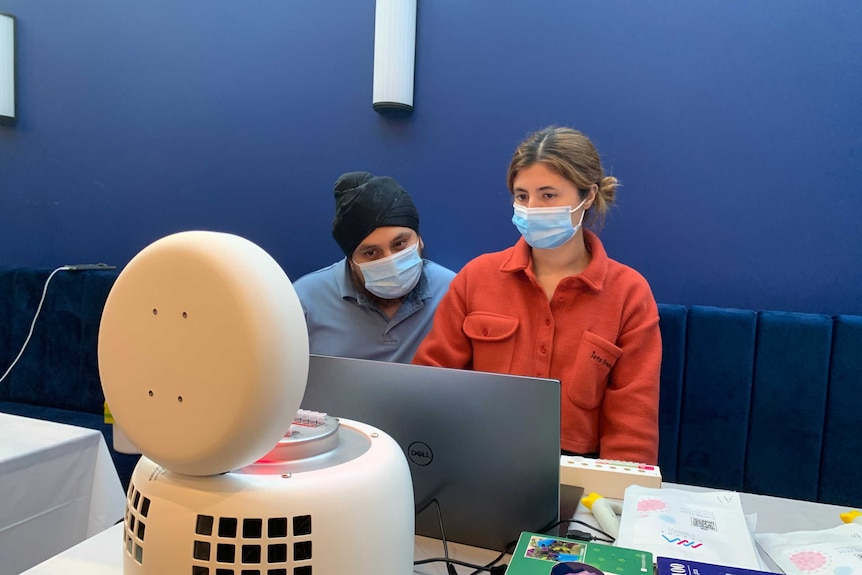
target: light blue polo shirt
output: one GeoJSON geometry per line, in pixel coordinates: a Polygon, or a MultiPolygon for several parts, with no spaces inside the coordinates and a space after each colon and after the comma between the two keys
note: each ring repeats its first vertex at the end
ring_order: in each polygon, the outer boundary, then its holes
{"type": "Polygon", "coordinates": [[[293,283],[303,308],[309,333],[310,352],[316,354],[405,363],[410,363],[419,345],[431,328],[435,311],[455,274],[451,270],[425,259],[421,278],[391,319],[390,319],[353,286],[346,258],[331,265],[303,276],[293,283]]]}

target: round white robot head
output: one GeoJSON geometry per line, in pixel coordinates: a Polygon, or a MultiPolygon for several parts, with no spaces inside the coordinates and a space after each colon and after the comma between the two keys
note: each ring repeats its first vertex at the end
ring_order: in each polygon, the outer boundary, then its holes
{"type": "Polygon", "coordinates": [[[101,321],[98,349],[100,375],[105,396],[114,417],[134,445],[153,462],[180,474],[200,476],[219,474],[251,464],[271,450],[287,432],[303,398],[308,373],[309,349],[307,329],[300,302],[285,272],[263,249],[242,237],[218,232],[192,231],[166,236],[143,249],[121,272],[106,301],[101,321]]]}

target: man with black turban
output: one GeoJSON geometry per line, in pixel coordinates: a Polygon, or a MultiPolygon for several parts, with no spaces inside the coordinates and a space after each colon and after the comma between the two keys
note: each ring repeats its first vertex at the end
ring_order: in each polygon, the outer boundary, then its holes
{"type": "Polygon", "coordinates": [[[422,257],[424,245],[419,232],[419,214],[410,196],[393,178],[375,176],[366,172],[349,172],[339,177],[334,186],[335,212],[332,227],[332,236],[345,255],[345,259],[302,277],[293,284],[303,306],[308,328],[311,353],[406,363],[410,362],[418,346],[430,329],[437,306],[455,273],[422,257]]]}

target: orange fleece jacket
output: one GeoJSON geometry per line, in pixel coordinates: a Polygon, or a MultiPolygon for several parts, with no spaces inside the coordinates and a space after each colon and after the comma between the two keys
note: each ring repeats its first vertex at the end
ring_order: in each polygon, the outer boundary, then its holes
{"type": "Polygon", "coordinates": [[[435,315],[433,327],[415,355],[412,363],[559,379],[561,383],[561,449],[579,453],[599,452],[601,458],[656,464],[658,452],[658,413],[661,343],[657,305],[647,281],[635,270],[609,258],[597,236],[584,229],[584,239],[592,255],[591,263],[582,273],[560,281],[550,302],[532,271],[531,247],[521,238],[513,248],[476,257],[455,276],[435,315]]]}

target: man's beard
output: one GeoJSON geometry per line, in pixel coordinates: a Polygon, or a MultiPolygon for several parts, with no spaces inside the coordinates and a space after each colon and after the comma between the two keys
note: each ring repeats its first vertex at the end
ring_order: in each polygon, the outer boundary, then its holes
{"type": "Polygon", "coordinates": [[[409,294],[396,298],[390,299],[380,297],[370,292],[364,285],[364,278],[359,270],[355,269],[354,266],[348,263],[350,270],[350,274],[354,287],[360,292],[375,306],[381,308],[393,307],[402,303],[409,294]]]}

